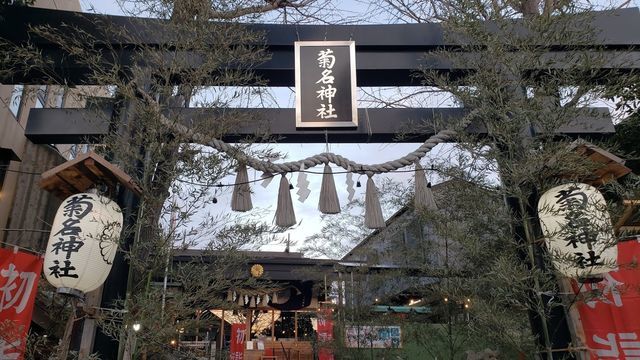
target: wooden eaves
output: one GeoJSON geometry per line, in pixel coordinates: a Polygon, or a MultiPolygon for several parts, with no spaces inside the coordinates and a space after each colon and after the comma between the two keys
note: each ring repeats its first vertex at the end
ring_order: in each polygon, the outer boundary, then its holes
{"type": "Polygon", "coordinates": [[[47,171],[42,174],[40,182],[40,187],[52,193],[60,198],[65,198],[73,194],[84,192],[97,185],[103,184],[107,186],[110,190],[114,190],[119,183],[137,195],[141,196],[142,190],[129,175],[94,152],[89,152],[79,156],[75,159],[66,162],[47,171]]]}

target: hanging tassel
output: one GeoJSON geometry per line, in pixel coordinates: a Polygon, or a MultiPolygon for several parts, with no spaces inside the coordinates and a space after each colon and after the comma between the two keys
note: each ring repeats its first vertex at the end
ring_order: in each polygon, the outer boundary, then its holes
{"type": "Polygon", "coordinates": [[[386,226],[382,212],[381,206],[379,200],[378,192],[374,182],[371,176],[368,177],[367,184],[365,200],[365,226],[370,229],[376,229],[383,228],[386,226]]]}
{"type": "Polygon", "coordinates": [[[288,227],[292,226],[296,224],[296,220],[292,202],[291,195],[289,188],[289,184],[287,179],[283,174],[281,178],[280,183],[277,203],[277,207],[275,217],[275,222],[277,226],[282,227],[288,227]]]}
{"type": "Polygon", "coordinates": [[[251,296],[253,297],[250,298],[249,307],[252,308],[256,307],[256,301],[255,297],[251,296]]]}
{"type": "Polygon", "coordinates": [[[238,165],[237,175],[233,191],[232,198],[232,202],[231,207],[233,211],[245,212],[252,209],[251,192],[250,187],[248,183],[248,177],[246,165],[242,164],[238,165]]]}
{"type": "Polygon", "coordinates": [[[274,292],[272,296],[271,302],[276,304],[278,303],[278,299],[277,292],[274,292]]]}
{"type": "Polygon", "coordinates": [[[415,188],[414,205],[416,209],[421,210],[437,210],[437,206],[431,188],[431,184],[427,182],[424,170],[419,162],[416,162],[415,169],[415,188]]]}
{"type": "Polygon", "coordinates": [[[318,208],[322,214],[335,214],[340,213],[340,206],[339,199],[337,193],[332,171],[331,167],[325,163],[322,181],[319,202],[318,208]]]}
{"type": "Polygon", "coordinates": [[[269,298],[267,294],[263,295],[261,303],[262,308],[263,307],[268,307],[269,298]]]}
{"type": "Polygon", "coordinates": [[[228,302],[232,302],[233,300],[233,292],[230,290],[228,290],[227,295],[227,300],[228,302]]]}
{"type": "Polygon", "coordinates": [[[237,304],[240,306],[244,306],[244,296],[240,294],[238,296],[237,304]]]}

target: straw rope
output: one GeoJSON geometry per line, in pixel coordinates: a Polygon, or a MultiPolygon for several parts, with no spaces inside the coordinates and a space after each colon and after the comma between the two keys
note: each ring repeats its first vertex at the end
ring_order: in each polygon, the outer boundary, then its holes
{"type": "MultiPolygon", "coordinates": [[[[198,143],[208,145],[219,151],[226,153],[238,161],[264,173],[286,173],[300,171],[303,164],[306,169],[329,162],[356,173],[370,175],[390,172],[413,164],[423,157],[437,145],[454,137],[457,133],[453,130],[445,129],[431,136],[415,150],[400,158],[382,163],[376,164],[361,164],[340,155],[329,152],[324,152],[304,159],[281,163],[274,163],[256,158],[248,155],[239,149],[219,139],[209,139],[181,124],[171,121],[161,113],[160,107],[154,99],[142,89],[137,90],[148,104],[152,105],[159,116],[161,123],[170,129],[185,136],[198,143]]],[[[471,122],[472,116],[467,116],[461,124],[464,128],[471,122]]]]}

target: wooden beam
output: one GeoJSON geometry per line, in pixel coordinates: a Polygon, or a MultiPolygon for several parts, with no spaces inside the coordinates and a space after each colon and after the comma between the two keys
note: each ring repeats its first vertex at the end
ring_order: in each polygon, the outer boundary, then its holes
{"type": "MultiPolygon", "coordinates": [[[[245,339],[245,343],[251,340],[251,325],[252,321],[253,311],[252,309],[246,309],[246,320],[245,318],[246,327],[245,331],[246,331],[245,339]]],[[[233,337],[236,334],[232,334],[233,337]]],[[[245,348],[246,350],[246,346],[245,344],[245,348]]]]}
{"type": "MultiPolygon", "coordinates": [[[[365,25],[312,25],[246,24],[246,29],[264,32],[266,51],[271,57],[251,70],[271,86],[292,86],[294,82],[293,42],[303,40],[354,40],[356,44],[359,86],[423,86],[422,82],[413,76],[417,70],[425,68],[460,77],[473,70],[463,58],[453,62],[438,56],[437,51],[446,48],[464,49],[455,39],[461,37],[450,34],[439,23],[423,24],[365,25]]],[[[176,55],[174,44],[180,40],[166,20],[79,13],[29,7],[3,7],[3,25],[0,29],[0,37],[14,44],[29,43],[41,51],[43,57],[52,60],[52,70],[55,76],[29,68],[8,73],[0,82],[7,84],[21,83],[38,84],[61,82],[70,85],[112,85],[96,83],[94,71],[50,41],[34,34],[30,27],[48,26],[69,36],[82,32],[94,36],[96,40],[93,46],[103,57],[105,69],[111,70],[116,63],[123,77],[129,76],[141,49],[166,49],[167,60],[176,55]]],[[[576,21],[588,21],[594,33],[590,44],[575,49],[575,44],[552,44],[542,63],[544,68],[569,69],[572,60],[590,51],[598,51],[598,59],[604,59],[600,68],[630,71],[640,69],[640,16],[637,7],[612,11],[593,12],[576,17],[576,21]]],[[[524,32],[522,27],[516,19],[512,28],[496,27],[488,22],[487,27],[506,32],[503,36],[510,36],[524,32]]],[[[191,68],[197,68],[204,61],[195,53],[185,53],[191,68]]],[[[180,73],[188,69],[176,69],[170,80],[176,85],[181,83],[180,73]]],[[[201,85],[216,85],[213,75],[201,85]]],[[[460,56],[480,57],[477,53],[465,53],[461,51],[460,56]]],[[[212,35],[211,47],[220,46],[212,35]]]]}
{"type": "Polygon", "coordinates": [[[222,357],[223,351],[224,350],[225,338],[224,330],[225,326],[225,321],[224,319],[225,311],[226,310],[222,309],[222,316],[220,322],[220,344],[218,350],[218,356],[222,357]]]}
{"type": "Polygon", "coordinates": [[[271,309],[271,340],[274,341],[275,341],[275,310],[271,309]]]}
{"type": "Polygon", "coordinates": [[[297,341],[298,339],[298,311],[295,311],[294,309],[294,340],[297,341]]]}
{"type": "MultiPolygon", "coordinates": [[[[248,139],[255,142],[302,143],[325,143],[327,139],[324,129],[308,130],[300,130],[295,128],[295,109],[280,108],[205,109],[199,108],[175,108],[166,111],[165,116],[191,126],[204,126],[211,131],[223,134],[222,140],[229,142],[242,142],[248,139]]],[[[353,130],[330,130],[328,137],[329,142],[354,143],[416,142],[422,142],[429,136],[434,134],[434,130],[453,125],[469,111],[463,108],[371,108],[358,110],[360,120],[358,128],[353,130]]],[[[31,109],[25,133],[28,139],[37,144],[57,143],[100,143],[101,139],[109,130],[109,124],[113,110],[113,104],[105,104],[99,109],[31,109]]],[[[579,116],[570,123],[558,129],[558,134],[571,137],[599,137],[615,133],[608,107],[584,109],[584,115],[579,116]]],[[[481,136],[486,135],[486,128],[479,120],[467,127],[467,133],[481,136]]]]}

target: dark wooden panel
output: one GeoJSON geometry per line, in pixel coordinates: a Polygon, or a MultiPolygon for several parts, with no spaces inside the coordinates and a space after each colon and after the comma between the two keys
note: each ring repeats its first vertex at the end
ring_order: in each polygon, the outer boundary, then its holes
{"type": "MultiPolygon", "coordinates": [[[[206,122],[208,128],[229,129],[229,118],[242,120],[233,123],[233,129],[221,138],[229,142],[238,142],[248,138],[255,142],[304,143],[325,143],[326,139],[324,130],[297,130],[295,126],[295,110],[287,108],[271,109],[176,109],[167,112],[167,116],[179,118],[183,123],[197,125],[206,122]]],[[[354,130],[331,130],[328,136],[329,142],[356,143],[407,142],[421,142],[431,135],[436,124],[440,124],[437,128],[448,126],[465,114],[466,110],[461,108],[380,108],[376,109],[359,109],[359,127],[354,130]]],[[[35,143],[75,143],[100,142],[100,137],[108,132],[112,109],[109,103],[97,110],[81,109],[31,109],[25,133],[28,138],[35,143]]],[[[597,108],[587,112],[560,130],[560,134],[572,136],[597,136],[615,133],[608,108],[597,108]]],[[[467,128],[467,132],[483,136],[487,131],[481,123],[474,123],[467,128]]]]}
{"type": "MultiPolygon", "coordinates": [[[[344,26],[326,25],[294,25],[248,24],[246,28],[264,32],[267,51],[272,55],[271,59],[255,67],[255,73],[273,86],[293,86],[293,42],[299,40],[352,40],[356,42],[359,86],[389,86],[394,85],[417,86],[422,85],[410,75],[422,66],[456,76],[461,76],[471,69],[464,61],[452,63],[436,56],[432,51],[445,47],[460,47],[455,36],[446,35],[439,24],[353,25],[344,26]]],[[[7,7],[4,12],[0,36],[14,43],[22,43],[28,40],[41,50],[43,55],[54,62],[53,69],[57,79],[51,79],[44,73],[17,71],[0,81],[4,83],[26,83],[33,84],[63,82],[70,85],[95,84],[89,69],[79,64],[49,41],[38,37],[28,31],[28,26],[49,25],[64,32],[71,33],[74,25],[97,37],[95,48],[101,50],[106,64],[116,62],[123,68],[122,76],[126,76],[128,67],[140,48],[166,48],[170,51],[177,38],[162,20],[77,13],[25,7],[7,7]]],[[[590,45],[557,44],[549,48],[550,56],[559,59],[559,69],[571,66],[563,60],[571,58],[571,53],[578,54],[590,49],[607,50],[607,59],[602,67],[619,69],[623,71],[640,68],[640,53],[635,49],[640,43],[640,14],[636,8],[590,13],[587,18],[594,28],[593,40],[590,45]]],[[[191,66],[197,67],[201,62],[194,53],[177,54],[189,58],[191,66]]],[[[515,21],[513,29],[508,29],[505,37],[523,31],[515,21]]],[[[172,81],[179,83],[179,70],[172,81]]],[[[210,85],[214,85],[213,78],[205,81],[210,85]]]]}
{"type": "Polygon", "coordinates": [[[49,235],[50,225],[60,202],[54,195],[39,188],[38,184],[40,179],[38,171],[61,164],[66,160],[52,147],[36,145],[27,141],[19,171],[25,171],[19,174],[11,211],[7,225],[8,229],[18,230],[6,232],[6,241],[37,250],[44,251],[49,235]]]}

